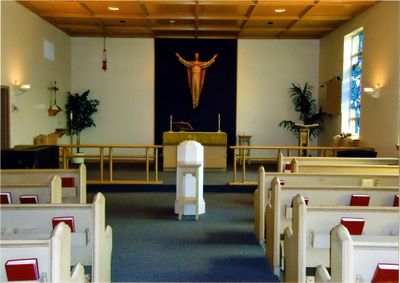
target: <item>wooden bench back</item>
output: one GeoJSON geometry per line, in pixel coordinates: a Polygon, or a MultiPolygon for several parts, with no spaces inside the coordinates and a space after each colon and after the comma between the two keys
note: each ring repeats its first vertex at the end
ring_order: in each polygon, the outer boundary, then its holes
{"type": "Polygon", "coordinates": [[[306,157],[284,156],[281,152],[278,157],[278,163],[277,172],[284,172],[286,164],[291,164],[294,159],[296,160],[298,164],[304,165],[308,164],[309,165],[399,165],[399,161],[398,158],[387,157],[375,158],[354,158],[332,157],[306,157]]]}
{"type": "Polygon", "coordinates": [[[4,193],[10,193],[11,199],[12,204],[20,204],[20,196],[25,195],[34,195],[38,197],[38,202],[44,204],[49,203],[58,204],[62,203],[62,197],[61,178],[57,175],[53,175],[48,181],[41,183],[29,184],[7,183],[3,183],[2,179],[1,190],[4,193]]]}
{"type": "Polygon", "coordinates": [[[74,203],[86,203],[87,196],[86,193],[86,181],[87,179],[86,166],[82,163],[78,169],[4,169],[0,170],[1,180],[2,187],[7,185],[23,185],[28,186],[45,184],[51,180],[55,174],[61,177],[70,177],[74,178],[75,187],[76,193],[73,199],[65,197],[65,191],[64,194],[64,199],[69,202],[74,203]]]}
{"type": "Polygon", "coordinates": [[[84,269],[82,264],[78,263],[73,270],[71,275],[71,233],[69,229],[64,223],[60,223],[48,239],[39,240],[35,239],[29,240],[0,240],[0,271],[0,282],[6,282],[7,280],[5,266],[6,261],[12,259],[37,258],[39,271],[42,281],[44,276],[45,274],[48,282],[84,282],[84,269]]]}
{"type": "Polygon", "coordinates": [[[281,185],[279,178],[275,177],[272,181],[272,186],[271,201],[267,204],[265,216],[266,220],[266,256],[274,267],[279,267],[280,249],[280,236],[286,227],[291,227],[292,221],[292,211],[291,204],[294,197],[298,194],[308,197],[308,205],[313,206],[346,206],[350,204],[351,193],[365,193],[371,196],[370,206],[393,206],[394,197],[398,192],[398,186],[390,186],[385,187],[381,186],[370,187],[356,186],[307,186],[303,185],[299,186],[291,186],[281,185]]]}
{"type": "Polygon", "coordinates": [[[303,185],[308,186],[310,185],[317,186],[321,185],[326,186],[332,185],[337,186],[358,186],[362,185],[383,186],[398,186],[399,178],[399,174],[382,175],[378,174],[347,174],[343,173],[339,174],[331,173],[292,173],[292,174],[272,172],[265,172],[264,166],[260,166],[258,176],[258,186],[254,193],[254,232],[258,241],[263,242],[265,241],[265,209],[267,204],[270,203],[270,192],[272,179],[278,176],[285,186],[299,186],[303,185]]]}
{"type": "Polygon", "coordinates": [[[330,258],[331,266],[331,273],[330,276],[325,266],[319,265],[316,271],[315,282],[357,282],[357,280],[362,280],[362,282],[371,282],[373,274],[378,263],[398,263],[399,242],[360,242],[354,241],[348,231],[344,226],[339,224],[331,231],[331,254],[330,258]]]}
{"type": "Polygon", "coordinates": [[[92,265],[92,280],[95,282],[110,282],[111,276],[112,228],[105,223],[105,198],[101,193],[97,193],[92,204],[58,204],[20,205],[3,205],[1,209],[1,229],[2,233],[11,233],[14,231],[25,233],[50,234],[52,230],[52,218],[56,216],[74,216],[76,233],[87,233],[87,241],[86,245],[80,245],[72,250],[72,264],[80,262],[86,265],[92,265]],[[25,216],[30,214],[30,218],[25,216]]]}
{"type": "Polygon", "coordinates": [[[356,217],[365,219],[365,225],[363,231],[363,235],[368,236],[384,235],[389,236],[398,235],[399,228],[398,215],[398,208],[389,207],[343,207],[339,206],[321,207],[306,206],[303,196],[297,195],[294,201],[292,228],[286,228],[284,234],[285,260],[285,278],[298,282],[305,282],[305,273],[306,267],[315,267],[320,264],[325,266],[329,266],[329,252],[323,249],[313,249],[314,253],[310,253],[311,235],[329,235],[332,228],[339,224],[342,217],[356,217]]]}
{"type": "Polygon", "coordinates": [[[293,159],[291,163],[291,172],[294,173],[343,173],[347,174],[351,173],[360,174],[399,174],[399,165],[366,164],[351,164],[343,163],[345,164],[333,163],[328,163],[324,164],[320,163],[303,163],[297,160],[298,159],[293,159]]]}

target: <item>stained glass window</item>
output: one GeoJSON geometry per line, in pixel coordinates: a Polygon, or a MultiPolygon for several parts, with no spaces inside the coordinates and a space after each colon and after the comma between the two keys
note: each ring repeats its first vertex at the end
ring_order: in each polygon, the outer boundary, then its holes
{"type": "Polygon", "coordinates": [[[364,34],[361,32],[352,36],[351,41],[351,73],[350,80],[351,86],[350,90],[349,128],[350,132],[354,135],[359,135],[360,125],[360,105],[362,89],[361,87],[362,71],[362,58],[363,40],[364,34]]]}

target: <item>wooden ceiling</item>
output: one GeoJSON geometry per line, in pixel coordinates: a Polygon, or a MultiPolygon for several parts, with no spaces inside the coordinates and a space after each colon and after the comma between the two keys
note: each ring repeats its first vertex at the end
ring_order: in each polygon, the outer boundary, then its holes
{"type": "Polygon", "coordinates": [[[106,35],[108,37],[139,37],[172,38],[283,38],[320,38],[378,2],[379,1],[350,1],[330,0],[308,1],[280,0],[276,1],[258,0],[260,1],[198,0],[154,1],[148,0],[134,1],[47,1],[18,1],[24,6],[71,36],[97,37],[106,35]],[[111,11],[109,7],[120,8],[116,11],[111,11]],[[275,9],[281,9],[285,11],[278,13],[275,9]]]}

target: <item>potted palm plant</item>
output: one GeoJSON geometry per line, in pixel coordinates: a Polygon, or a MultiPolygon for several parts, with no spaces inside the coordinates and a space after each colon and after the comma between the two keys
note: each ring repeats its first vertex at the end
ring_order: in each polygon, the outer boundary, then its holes
{"type": "MultiPolygon", "coordinates": [[[[302,88],[298,83],[292,83],[292,87],[289,88],[289,94],[292,99],[294,106],[295,111],[300,113],[299,118],[303,123],[305,125],[309,125],[318,124],[318,126],[310,129],[310,139],[317,137],[323,128],[322,125],[324,119],[328,114],[321,109],[323,108],[318,108],[316,101],[312,96],[312,91],[313,87],[307,82],[302,88]]],[[[297,136],[299,135],[299,129],[296,122],[288,120],[284,120],[279,123],[279,126],[283,128],[288,130],[297,136]]]]}
{"type": "MultiPolygon", "coordinates": [[[[73,136],[76,136],[76,144],[80,145],[81,132],[87,128],[96,126],[93,119],[92,115],[97,111],[98,105],[101,103],[97,100],[88,98],[90,91],[88,90],[81,94],[81,95],[77,93],[73,94],[68,92],[67,102],[65,106],[65,109],[67,124],[68,131],[71,136],[71,145],[73,142],[73,136]]],[[[83,163],[83,158],[73,161],[76,163],[83,163]]],[[[82,154],[78,146],[77,153],[81,155],[82,154]]]]}

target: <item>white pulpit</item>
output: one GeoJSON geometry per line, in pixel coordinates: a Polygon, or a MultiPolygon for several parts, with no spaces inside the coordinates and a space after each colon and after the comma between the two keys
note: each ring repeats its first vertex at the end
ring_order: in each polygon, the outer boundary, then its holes
{"type": "Polygon", "coordinates": [[[203,196],[203,182],[204,160],[204,147],[198,142],[192,140],[188,140],[180,143],[177,148],[177,166],[176,173],[177,171],[176,180],[177,188],[176,192],[175,209],[175,213],[180,214],[180,209],[182,206],[182,215],[196,215],[196,219],[199,214],[205,213],[205,202],[203,196]],[[196,214],[196,208],[198,209],[196,214]]]}

